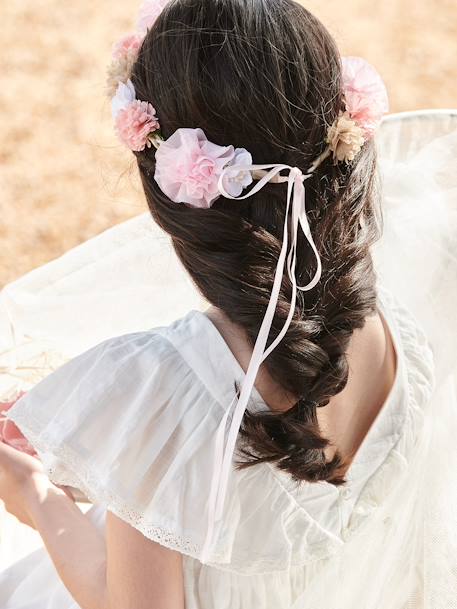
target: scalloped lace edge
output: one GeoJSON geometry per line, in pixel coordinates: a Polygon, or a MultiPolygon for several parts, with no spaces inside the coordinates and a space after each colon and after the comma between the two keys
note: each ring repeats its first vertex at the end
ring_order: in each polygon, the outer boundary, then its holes
{"type": "Polygon", "coordinates": [[[101,505],[138,530],[148,538],[168,548],[197,559],[200,551],[200,546],[188,538],[175,534],[167,526],[146,522],[140,512],[125,502],[117,495],[99,484],[96,475],[78,455],[66,445],[58,445],[45,439],[44,434],[37,433],[29,426],[29,422],[34,423],[40,428],[41,423],[25,408],[21,413],[13,411],[13,406],[8,413],[8,418],[18,426],[40,455],[44,470],[53,484],[72,486],[80,489],[93,504],[101,505]],[[60,469],[58,462],[55,468],[49,464],[48,455],[61,461],[66,469],[60,469]],[[79,474],[72,474],[73,470],[79,474]]]}

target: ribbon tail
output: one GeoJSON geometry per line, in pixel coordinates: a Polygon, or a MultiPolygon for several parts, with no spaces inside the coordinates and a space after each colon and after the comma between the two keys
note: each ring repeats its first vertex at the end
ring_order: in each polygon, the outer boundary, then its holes
{"type": "Polygon", "coordinates": [[[278,299],[283,275],[288,244],[288,229],[287,222],[293,185],[293,180],[288,181],[288,193],[283,234],[283,243],[276,268],[274,280],[270,298],[254,347],[250,362],[243,382],[239,399],[235,409],[229,431],[222,469],[216,508],[216,519],[221,518],[234,451],[238,433],[259,368],[264,358],[263,357],[278,299]]]}
{"type": "Polygon", "coordinates": [[[317,263],[315,274],[308,284],[304,286],[297,286],[298,289],[302,291],[308,291],[315,287],[315,286],[320,280],[322,273],[322,264],[320,256],[312,236],[306,211],[305,194],[304,184],[303,187],[303,195],[302,202],[299,214],[299,220],[301,228],[307,240],[313,251],[317,263]]]}
{"type": "Polygon", "coordinates": [[[243,199],[255,193],[267,182],[278,176],[281,169],[289,168],[287,198],[282,245],[276,268],[270,299],[256,340],[251,358],[243,382],[239,398],[234,410],[224,450],[225,429],[230,407],[224,416],[217,433],[215,453],[215,461],[209,499],[209,523],[204,548],[204,555],[207,556],[215,530],[215,523],[221,519],[223,510],[236,442],[241,424],[260,365],[282,339],[290,324],[295,310],[297,289],[305,290],[310,289],[318,282],[321,274],[321,261],[310,232],[309,224],[306,216],[305,193],[302,174],[295,168],[279,165],[252,165],[243,169],[269,169],[256,186],[243,196],[234,197],[225,192],[222,183],[222,174],[219,180],[219,187],[223,195],[230,198],[243,199]],[[299,223],[316,256],[317,268],[315,275],[309,284],[303,287],[297,286],[295,274],[297,247],[297,236],[299,223]],[[287,269],[292,285],[292,296],[288,316],[279,334],[267,349],[265,349],[278,301],[287,256],[287,269]],[[292,207],[291,247],[288,255],[288,220],[291,201],[292,207]]]}
{"type": "MultiPolygon", "coordinates": [[[[295,311],[297,286],[295,274],[297,238],[298,226],[300,214],[304,206],[304,186],[300,177],[296,177],[292,183],[293,188],[292,221],[292,239],[291,248],[287,260],[287,265],[289,277],[292,284],[292,292],[290,305],[288,315],[281,330],[275,339],[264,353],[263,360],[272,352],[283,338],[289,327],[295,311]]],[[[287,213],[285,221],[287,224],[287,213]]]]}

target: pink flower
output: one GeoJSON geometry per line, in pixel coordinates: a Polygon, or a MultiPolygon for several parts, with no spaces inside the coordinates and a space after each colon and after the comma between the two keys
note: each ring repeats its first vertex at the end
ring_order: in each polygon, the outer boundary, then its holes
{"type": "Polygon", "coordinates": [[[382,117],[389,109],[387,92],[383,80],[374,67],[361,57],[342,57],[344,96],[347,110],[350,116],[363,130],[367,138],[372,136],[382,117]]]}
{"type": "Polygon", "coordinates": [[[235,159],[236,153],[233,146],[220,146],[208,141],[202,129],[179,128],[167,139],[161,143],[156,153],[156,160],[155,179],[163,192],[173,201],[179,203],[187,203],[194,207],[209,208],[220,195],[218,188],[218,181],[223,169],[235,159]]]}
{"type": "Polygon", "coordinates": [[[153,26],[157,18],[167,3],[168,0],[145,0],[142,5],[139,12],[137,24],[137,28],[141,31],[145,31],[153,26]]]}
{"type": "Polygon", "coordinates": [[[160,127],[154,108],[151,103],[144,101],[137,100],[134,86],[130,78],[126,83],[120,82],[115,95],[112,100],[112,112],[115,123],[115,129],[118,136],[123,143],[129,148],[134,151],[142,151],[146,146],[151,147],[151,142],[149,138],[150,134],[159,129],[160,127]]]}
{"type": "Polygon", "coordinates": [[[22,433],[15,424],[4,416],[2,416],[2,411],[5,412],[9,410],[25,392],[20,392],[16,398],[16,399],[10,402],[2,403],[0,401],[0,441],[5,443],[21,451],[36,457],[37,454],[33,447],[23,435],[22,433]]]}
{"type": "Polygon", "coordinates": [[[153,106],[149,102],[136,100],[129,104],[126,108],[121,110],[116,119],[115,126],[117,134],[121,141],[129,148],[134,151],[142,151],[146,146],[150,147],[151,143],[148,136],[159,128],[159,124],[153,106]]]}
{"type": "Polygon", "coordinates": [[[112,55],[113,59],[121,59],[129,55],[137,55],[142,43],[144,39],[144,34],[132,33],[124,36],[116,43],[112,46],[112,55]]]}

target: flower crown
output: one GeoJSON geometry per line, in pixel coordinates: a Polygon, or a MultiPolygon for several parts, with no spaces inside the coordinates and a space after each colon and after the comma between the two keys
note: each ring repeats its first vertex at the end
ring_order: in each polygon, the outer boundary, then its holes
{"type": "Polygon", "coordinates": [[[113,58],[108,74],[108,88],[112,101],[112,110],[116,131],[121,141],[132,151],[141,151],[150,146],[156,147],[154,179],[168,198],[174,202],[208,209],[218,197],[245,199],[253,195],[270,182],[287,182],[287,195],[282,244],[276,268],[269,302],[254,347],[238,400],[232,412],[233,402],[228,406],[227,417],[231,414],[228,434],[225,433],[226,417],[222,422],[223,428],[217,430],[213,477],[208,502],[209,522],[201,560],[206,560],[214,535],[214,526],[221,518],[237,435],[261,363],[283,338],[293,317],[297,290],[306,291],[313,289],[320,279],[322,271],[321,260],[312,236],[306,212],[304,183],[327,157],[333,154],[334,163],[353,161],[365,142],[371,138],[384,113],[388,110],[387,93],[382,80],[374,68],[361,58],[347,57],[342,59],[345,109],[328,129],[325,149],[313,162],[305,174],[298,168],[283,164],[253,164],[251,154],[245,149],[219,145],[209,142],[201,128],[178,128],[167,140],[162,137],[158,118],[152,103],[137,99],[134,86],[130,78],[131,70],[148,29],[152,26],[165,4],[165,0],[146,0],[141,7],[137,32],[123,37],[113,48],[113,58]],[[266,349],[266,344],[272,324],[286,264],[292,288],[289,314],[279,334],[266,349]],[[299,226],[313,252],[316,265],[314,276],[305,286],[297,285],[295,272],[299,226]],[[288,217],[290,207],[292,223],[289,229],[288,217]],[[244,194],[245,189],[256,179],[256,183],[244,194]],[[289,175],[281,175],[281,171],[287,171],[289,175]]]}
{"type": "MultiPolygon", "coordinates": [[[[138,56],[139,50],[146,35],[167,3],[167,0],[145,0],[140,9],[135,32],[122,37],[112,48],[112,60],[108,69],[107,90],[111,100],[115,130],[122,143],[132,151],[141,151],[153,145],[157,149],[155,178],[161,188],[171,200],[188,204],[195,207],[210,207],[220,194],[217,188],[217,182],[224,168],[238,163],[252,164],[252,158],[247,149],[219,146],[208,141],[201,129],[179,129],[165,141],[160,132],[160,124],[154,107],[150,102],[137,99],[134,85],[130,79],[132,68],[138,56]],[[179,164],[180,172],[175,170],[179,164]]],[[[353,161],[366,141],[372,138],[381,118],[388,110],[388,99],[385,86],[376,69],[361,57],[342,57],[343,77],[343,95],[345,108],[328,128],[326,140],[327,147],[311,166],[312,171],[332,153],[334,163],[353,161]]],[[[224,175],[225,190],[237,197],[252,181],[252,175],[228,170],[224,175]]],[[[257,177],[262,177],[262,173],[257,172],[257,177]]]]}

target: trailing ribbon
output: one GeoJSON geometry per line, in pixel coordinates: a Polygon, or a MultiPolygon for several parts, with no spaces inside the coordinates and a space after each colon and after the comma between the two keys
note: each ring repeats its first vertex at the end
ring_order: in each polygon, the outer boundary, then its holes
{"type": "Polygon", "coordinates": [[[208,499],[209,521],[203,552],[202,561],[209,557],[209,551],[212,544],[215,524],[221,519],[237,436],[260,365],[279,343],[287,331],[293,316],[295,308],[297,289],[304,291],[311,290],[320,280],[322,269],[320,257],[312,237],[306,213],[304,180],[308,179],[317,165],[315,162],[310,171],[305,176],[299,168],[283,164],[228,165],[219,177],[218,186],[223,197],[240,200],[250,197],[259,191],[269,182],[288,182],[287,201],[283,233],[283,242],[277,265],[269,303],[259,331],[237,403],[234,409],[226,443],[224,449],[224,440],[226,425],[234,400],[229,406],[217,430],[213,475],[208,499]],[[287,270],[292,286],[292,295],[288,316],[279,334],[266,350],[265,349],[277,304],[283,275],[288,245],[288,214],[292,201],[292,239],[291,246],[287,259],[287,270]],[[295,275],[298,226],[300,226],[316,257],[317,266],[314,276],[306,286],[298,286],[295,275]],[[223,188],[223,179],[226,171],[233,172],[234,168],[243,171],[252,171],[258,182],[245,194],[233,197],[223,188]],[[289,170],[288,176],[279,175],[282,170],[289,170]]]}

